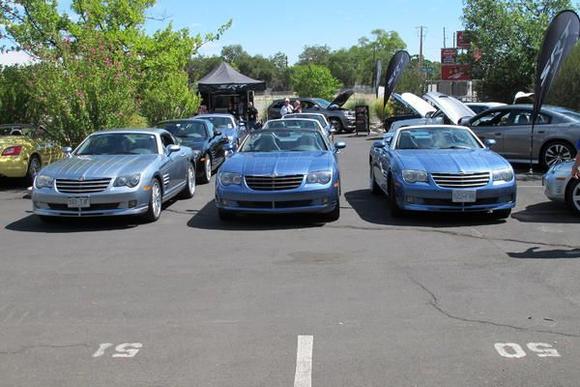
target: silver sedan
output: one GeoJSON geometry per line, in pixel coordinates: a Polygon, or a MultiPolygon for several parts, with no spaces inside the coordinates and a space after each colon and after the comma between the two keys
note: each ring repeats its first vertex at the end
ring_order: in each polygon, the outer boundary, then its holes
{"type": "Polygon", "coordinates": [[[545,190],[545,194],[550,200],[567,203],[571,210],[580,215],[580,180],[572,177],[572,168],[574,164],[574,160],[558,163],[550,168],[543,178],[543,183],[545,190]]]}
{"type": "Polygon", "coordinates": [[[161,129],[146,129],[142,130],[117,130],[94,133],[86,138],[74,152],[69,148],[65,149],[68,157],[41,170],[35,180],[32,193],[33,210],[42,220],[49,221],[57,217],[85,217],[131,215],[141,215],[148,221],[156,221],[160,216],[163,203],[179,195],[184,198],[192,198],[195,191],[195,154],[190,148],[180,146],[172,135],[168,131],[161,129]]]}

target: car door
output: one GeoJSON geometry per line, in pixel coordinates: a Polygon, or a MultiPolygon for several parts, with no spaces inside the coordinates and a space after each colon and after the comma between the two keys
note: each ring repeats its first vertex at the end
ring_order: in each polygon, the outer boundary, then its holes
{"type": "Polygon", "coordinates": [[[375,148],[374,152],[374,158],[375,162],[373,166],[373,171],[376,183],[386,192],[387,190],[387,182],[388,172],[391,167],[391,158],[392,150],[390,149],[391,145],[392,137],[387,138],[389,139],[383,139],[385,146],[382,148],[375,148]]]}
{"type": "MultiPolygon", "coordinates": [[[[503,136],[503,149],[502,154],[507,158],[511,160],[527,160],[530,156],[532,114],[531,110],[524,109],[511,111],[506,126],[502,128],[503,136]]],[[[545,136],[545,125],[549,123],[549,118],[541,113],[537,121],[534,136],[534,143],[537,146],[543,143],[545,136]]]]}
{"type": "Polygon", "coordinates": [[[223,133],[217,134],[219,130],[212,126],[207,125],[206,129],[208,132],[208,150],[210,154],[212,160],[212,164],[213,170],[217,170],[222,163],[224,162],[225,158],[225,154],[224,145],[228,142],[227,138],[223,133]]]}
{"type": "Polygon", "coordinates": [[[490,111],[475,117],[471,120],[469,125],[476,135],[483,141],[490,139],[495,140],[496,144],[493,146],[492,150],[503,155],[504,151],[504,128],[509,124],[510,114],[510,110],[501,110],[497,111],[490,111]]]}
{"type": "Polygon", "coordinates": [[[163,178],[164,192],[170,193],[185,181],[185,174],[186,174],[184,157],[185,153],[183,151],[168,153],[167,148],[168,146],[177,144],[176,140],[168,133],[161,133],[161,139],[164,149],[164,162],[161,168],[161,173],[163,178]]]}

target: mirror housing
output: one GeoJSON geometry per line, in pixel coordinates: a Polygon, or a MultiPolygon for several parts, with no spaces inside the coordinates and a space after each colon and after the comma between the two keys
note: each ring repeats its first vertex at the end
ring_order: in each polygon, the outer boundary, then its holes
{"type": "Polygon", "coordinates": [[[434,113],[435,112],[430,111],[426,113],[425,118],[432,118],[432,117],[434,113]]]}
{"type": "Polygon", "coordinates": [[[222,134],[223,133],[219,130],[214,130],[214,137],[221,136],[222,134]]]}
{"type": "Polygon", "coordinates": [[[335,127],[333,126],[331,126],[329,131],[331,135],[332,134],[335,134],[337,131],[335,127]]]}
{"type": "Polygon", "coordinates": [[[467,116],[459,119],[458,124],[458,125],[463,126],[468,126],[470,125],[470,121],[471,117],[467,116]]]}
{"type": "Polygon", "coordinates": [[[173,144],[166,146],[166,151],[168,155],[173,153],[178,152],[181,150],[181,146],[179,145],[173,144]]]}
{"type": "Polygon", "coordinates": [[[494,139],[485,139],[484,142],[485,146],[489,149],[496,145],[497,141],[494,139]]]}
{"type": "Polygon", "coordinates": [[[334,147],[336,150],[340,150],[346,148],[346,143],[343,141],[339,141],[334,143],[334,147]]]}
{"type": "Polygon", "coordinates": [[[373,147],[379,149],[385,148],[386,145],[384,141],[376,141],[374,142],[373,143],[373,147]]]}
{"type": "Polygon", "coordinates": [[[68,146],[65,146],[61,148],[61,150],[65,155],[65,157],[71,157],[72,155],[73,150],[72,147],[68,146]]]}

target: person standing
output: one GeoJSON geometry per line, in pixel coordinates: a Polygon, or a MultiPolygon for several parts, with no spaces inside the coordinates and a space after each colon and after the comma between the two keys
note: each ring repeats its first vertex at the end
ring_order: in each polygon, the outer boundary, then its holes
{"type": "Polygon", "coordinates": [[[293,109],[293,113],[302,113],[302,106],[300,100],[296,100],[294,103],[293,109]]]}
{"type": "Polygon", "coordinates": [[[284,103],[280,111],[281,116],[283,117],[287,114],[293,113],[293,109],[289,99],[287,98],[285,98],[284,103]]]}
{"type": "Polygon", "coordinates": [[[256,127],[256,125],[258,117],[258,110],[254,107],[253,102],[249,101],[248,104],[247,115],[248,113],[248,126],[250,130],[254,130],[256,127]]]}

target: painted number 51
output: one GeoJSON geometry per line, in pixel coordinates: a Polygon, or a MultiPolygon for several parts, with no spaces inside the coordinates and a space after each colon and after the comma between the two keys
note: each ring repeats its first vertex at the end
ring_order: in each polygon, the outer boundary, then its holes
{"type": "MultiPolygon", "coordinates": [[[[139,351],[143,346],[143,343],[124,343],[117,345],[114,349],[114,353],[110,356],[113,358],[131,358],[136,356],[139,351]]],[[[91,356],[94,358],[100,357],[106,354],[108,349],[115,345],[112,343],[101,343],[97,351],[91,356]]]]}

